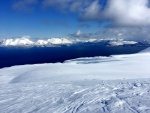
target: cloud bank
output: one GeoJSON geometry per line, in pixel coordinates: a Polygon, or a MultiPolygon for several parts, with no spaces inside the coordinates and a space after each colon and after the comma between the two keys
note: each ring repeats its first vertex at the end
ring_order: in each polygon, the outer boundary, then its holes
{"type": "Polygon", "coordinates": [[[91,39],[89,38],[104,39],[117,39],[132,40],[138,41],[145,40],[150,40],[150,29],[145,27],[146,28],[134,28],[128,27],[122,28],[118,27],[114,27],[112,28],[104,28],[99,30],[99,31],[92,33],[87,33],[80,31],[80,30],[74,33],[69,35],[69,37],[73,38],[88,39],[88,38],[91,39]]]}
{"type": "Polygon", "coordinates": [[[149,0],[107,0],[107,2],[105,6],[104,7],[101,1],[103,0],[96,0],[92,1],[90,0],[79,0],[73,1],[75,0],[57,0],[53,1],[51,0],[45,0],[44,3],[45,6],[50,7],[54,7],[60,10],[67,10],[71,12],[78,12],[79,16],[79,19],[83,21],[91,21],[89,20],[99,21],[107,19],[112,21],[113,25],[120,26],[146,26],[150,25],[150,15],[149,0]],[[105,8],[102,8],[103,7],[105,8]]]}
{"type": "Polygon", "coordinates": [[[14,9],[17,9],[30,10],[31,6],[36,4],[38,2],[40,3],[42,7],[47,8],[53,8],[59,11],[64,12],[77,13],[78,15],[79,20],[84,21],[97,21],[99,22],[103,20],[110,20],[114,26],[149,26],[150,24],[150,13],[149,0],[42,0],[44,1],[36,0],[18,0],[12,5],[14,9]]]}
{"type": "Polygon", "coordinates": [[[109,1],[104,12],[104,18],[106,18],[111,19],[114,23],[115,24],[121,26],[146,26],[150,25],[150,15],[149,0],[109,0],[109,1]]]}

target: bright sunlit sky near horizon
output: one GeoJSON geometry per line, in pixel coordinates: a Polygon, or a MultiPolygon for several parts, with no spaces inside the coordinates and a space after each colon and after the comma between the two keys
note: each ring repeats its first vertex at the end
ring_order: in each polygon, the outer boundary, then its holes
{"type": "Polygon", "coordinates": [[[149,38],[150,36],[149,32],[150,32],[149,28],[150,22],[150,15],[149,0],[0,0],[0,38],[8,38],[25,36],[29,36],[32,38],[47,38],[58,37],[81,38],[124,38],[133,39],[131,38],[142,39],[149,38]]]}

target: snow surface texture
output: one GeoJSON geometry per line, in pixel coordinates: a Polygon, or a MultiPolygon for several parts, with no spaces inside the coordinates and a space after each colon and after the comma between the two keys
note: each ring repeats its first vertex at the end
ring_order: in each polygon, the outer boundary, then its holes
{"type": "MultiPolygon", "coordinates": [[[[45,40],[41,40],[33,41],[28,38],[30,37],[25,36],[25,37],[13,39],[4,39],[1,41],[0,42],[0,46],[47,46],[62,45],[66,44],[65,45],[77,43],[82,42],[100,42],[106,40],[106,39],[95,39],[79,40],[80,39],[72,40],[64,38],[53,38],[45,40]]],[[[108,45],[114,46],[118,46],[128,44],[133,45],[137,43],[138,42],[132,41],[126,41],[113,39],[107,39],[107,40],[111,42],[107,44],[110,44],[108,45]]]]}
{"type": "Polygon", "coordinates": [[[104,57],[82,58],[70,60],[63,63],[47,64],[26,65],[22,66],[12,66],[14,67],[0,69],[0,113],[150,113],[150,61],[150,53],[148,49],[140,53],[129,55],[116,55],[109,57],[104,57]]]}

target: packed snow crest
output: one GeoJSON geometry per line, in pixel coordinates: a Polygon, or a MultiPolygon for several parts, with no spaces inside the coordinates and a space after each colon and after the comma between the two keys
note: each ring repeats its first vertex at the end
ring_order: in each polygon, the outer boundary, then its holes
{"type": "Polygon", "coordinates": [[[150,47],[144,51],[136,54],[124,55],[115,55],[108,57],[103,57],[81,58],[69,60],[63,63],[56,63],[28,65],[19,66],[15,66],[7,68],[0,69],[0,113],[150,113],[150,51],[150,47]]]}

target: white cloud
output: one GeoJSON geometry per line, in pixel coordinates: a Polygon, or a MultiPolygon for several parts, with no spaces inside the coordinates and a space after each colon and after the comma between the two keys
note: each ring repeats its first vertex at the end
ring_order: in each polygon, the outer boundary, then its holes
{"type": "Polygon", "coordinates": [[[84,33],[83,32],[82,33],[79,29],[75,34],[76,36],[80,36],[84,33]]]}
{"type": "Polygon", "coordinates": [[[92,20],[99,21],[107,19],[111,20],[113,25],[116,26],[149,26],[150,24],[150,9],[148,5],[149,5],[149,0],[108,0],[108,2],[105,7],[104,10],[101,10],[101,7],[99,3],[100,0],[94,0],[93,3],[86,8],[85,8],[84,12],[82,12],[80,16],[82,20],[92,20]]]}
{"type": "Polygon", "coordinates": [[[92,2],[92,0],[43,0],[43,6],[46,7],[51,7],[57,9],[62,12],[78,12],[78,13],[84,10],[84,8],[87,8],[92,2]]]}
{"type": "Polygon", "coordinates": [[[92,3],[88,6],[88,7],[83,10],[82,15],[83,16],[80,15],[82,19],[87,20],[92,20],[100,18],[98,17],[100,12],[100,8],[101,9],[99,4],[99,0],[96,0],[92,3]]]}
{"type": "MultiPolygon", "coordinates": [[[[149,26],[150,24],[150,15],[149,0],[107,0],[107,2],[106,6],[102,6],[101,1],[104,1],[102,0],[44,0],[40,2],[45,7],[49,7],[57,9],[62,12],[70,12],[78,14],[79,19],[83,21],[97,21],[99,22],[106,19],[111,20],[113,25],[116,26],[149,26]],[[104,7],[103,11],[102,8],[102,7],[104,7]]],[[[33,8],[32,6],[41,0],[16,0],[18,1],[14,2],[13,7],[14,9],[25,10],[32,10],[33,8]]]]}
{"type": "Polygon", "coordinates": [[[79,15],[80,20],[84,21],[88,21],[92,20],[99,21],[107,19],[109,19],[112,21],[113,25],[120,26],[146,26],[150,25],[150,9],[148,5],[149,5],[149,0],[108,0],[106,6],[101,6],[100,1],[102,0],[44,0],[43,6],[56,8],[64,12],[65,11],[73,12],[77,12],[79,15]],[[102,11],[102,7],[104,7],[104,8],[102,11]]]}
{"type": "Polygon", "coordinates": [[[82,10],[82,2],[80,1],[77,1],[73,2],[70,6],[70,11],[72,12],[76,12],[78,10],[82,10]]]}
{"type": "Polygon", "coordinates": [[[118,39],[133,40],[137,41],[140,40],[150,40],[150,31],[149,27],[144,27],[140,28],[136,27],[114,27],[112,28],[104,28],[94,33],[85,33],[80,31],[80,30],[74,33],[69,35],[70,38],[74,38],[87,39],[95,38],[100,39],[118,39]]]}
{"type": "Polygon", "coordinates": [[[17,0],[19,1],[15,1],[12,6],[13,9],[18,10],[28,11],[32,11],[33,9],[33,5],[34,5],[39,1],[37,0],[17,0]]]}
{"type": "Polygon", "coordinates": [[[85,34],[79,30],[78,31],[72,34],[69,34],[69,37],[74,38],[80,38],[85,34]]]}
{"type": "Polygon", "coordinates": [[[43,2],[43,6],[46,7],[53,7],[58,9],[62,11],[67,10],[69,6],[69,3],[73,0],[44,0],[43,2]]]}
{"type": "Polygon", "coordinates": [[[91,38],[90,35],[90,34],[82,32],[83,31],[78,30],[78,31],[72,34],[69,34],[69,37],[72,38],[81,38],[79,39],[84,38],[91,38]]]}
{"type": "Polygon", "coordinates": [[[108,4],[104,12],[104,18],[112,19],[115,25],[116,24],[122,26],[145,26],[150,25],[150,8],[148,6],[149,1],[147,0],[109,0],[108,4]]]}

